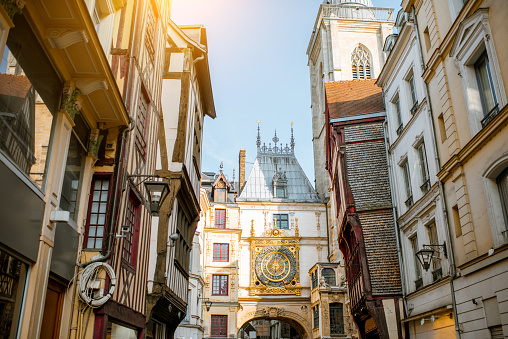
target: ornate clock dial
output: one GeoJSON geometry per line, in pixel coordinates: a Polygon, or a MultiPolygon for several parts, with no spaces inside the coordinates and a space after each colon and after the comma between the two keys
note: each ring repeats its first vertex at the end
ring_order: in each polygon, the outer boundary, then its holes
{"type": "Polygon", "coordinates": [[[281,247],[269,246],[260,251],[256,257],[255,262],[255,272],[260,282],[268,286],[282,286],[290,284],[294,278],[297,270],[297,265],[296,260],[292,252],[287,247],[281,247]]]}

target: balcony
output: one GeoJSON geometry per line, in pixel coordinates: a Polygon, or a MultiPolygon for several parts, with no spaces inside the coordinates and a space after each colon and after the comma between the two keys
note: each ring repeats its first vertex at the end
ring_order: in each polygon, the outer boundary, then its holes
{"type": "Polygon", "coordinates": [[[405,202],[406,207],[409,208],[413,205],[413,197],[414,196],[410,195],[405,202]]]}
{"type": "Polygon", "coordinates": [[[430,187],[430,181],[429,179],[425,179],[424,183],[420,186],[421,189],[424,194],[425,194],[429,191],[430,187]]]}
{"type": "Polygon", "coordinates": [[[402,123],[401,123],[397,129],[396,132],[399,137],[402,132],[404,127],[402,123]]]}
{"type": "Polygon", "coordinates": [[[419,105],[418,101],[416,101],[410,110],[411,114],[414,115],[418,109],[419,105]]]}
{"type": "Polygon", "coordinates": [[[394,20],[393,9],[389,8],[372,7],[364,8],[365,7],[335,5],[325,4],[321,6],[319,15],[318,15],[316,23],[320,22],[321,19],[326,18],[338,19],[347,20],[360,20],[364,21],[366,20],[386,22],[393,22],[394,20]]]}
{"type": "Polygon", "coordinates": [[[499,106],[498,104],[481,120],[482,128],[486,127],[490,121],[491,121],[496,117],[499,112],[499,106]]]}
{"type": "Polygon", "coordinates": [[[415,284],[416,290],[418,290],[422,288],[423,286],[423,280],[424,279],[420,278],[416,280],[415,279],[415,284]]]}

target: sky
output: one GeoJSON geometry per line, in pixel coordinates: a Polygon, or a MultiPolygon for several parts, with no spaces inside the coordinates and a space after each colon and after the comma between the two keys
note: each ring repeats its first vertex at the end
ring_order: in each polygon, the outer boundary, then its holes
{"type": "MultiPolygon", "coordinates": [[[[202,24],[207,29],[208,51],[213,95],[217,118],[205,118],[202,153],[202,171],[219,172],[221,160],[224,165],[224,172],[231,180],[234,168],[238,179],[238,155],[241,148],[246,148],[246,180],[256,156],[257,120],[260,120],[261,142],[272,142],[275,130],[283,145],[290,142],[291,121],[294,123],[295,155],[310,181],[314,184],[314,175],[312,141],[310,83],[306,52],[321,0],[173,0],[172,19],[177,25],[202,24]]],[[[372,0],[374,6],[400,9],[401,0],[372,0]]]]}

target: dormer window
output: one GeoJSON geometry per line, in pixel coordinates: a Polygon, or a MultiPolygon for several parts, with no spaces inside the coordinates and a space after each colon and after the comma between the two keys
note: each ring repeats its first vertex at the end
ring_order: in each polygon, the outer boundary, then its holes
{"type": "Polygon", "coordinates": [[[272,184],[273,184],[274,196],[274,197],[279,198],[287,198],[287,178],[285,172],[281,172],[277,171],[274,176],[272,184]]]}
{"type": "Polygon", "coordinates": [[[215,189],[214,198],[214,202],[226,202],[226,190],[225,183],[222,181],[220,181],[215,189]]]}

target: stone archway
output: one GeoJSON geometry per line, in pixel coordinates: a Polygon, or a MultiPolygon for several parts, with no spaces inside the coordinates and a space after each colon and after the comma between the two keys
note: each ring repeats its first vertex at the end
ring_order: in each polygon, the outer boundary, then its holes
{"type": "Polygon", "coordinates": [[[247,323],[253,320],[263,319],[268,320],[277,320],[285,322],[291,325],[298,333],[301,339],[308,339],[312,338],[312,331],[310,322],[308,318],[309,307],[305,305],[289,305],[286,307],[277,307],[269,306],[251,305],[253,306],[242,305],[238,313],[237,322],[237,329],[242,328],[247,323]]]}

